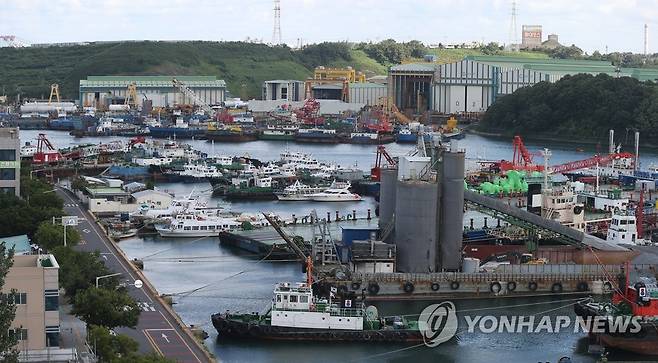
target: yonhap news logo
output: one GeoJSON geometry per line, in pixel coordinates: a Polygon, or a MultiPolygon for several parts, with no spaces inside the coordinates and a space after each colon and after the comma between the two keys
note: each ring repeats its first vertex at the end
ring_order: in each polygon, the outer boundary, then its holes
{"type": "Polygon", "coordinates": [[[420,314],[418,322],[419,330],[422,334],[425,345],[429,347],[435,347],[444,342],[448,341],[456,334],[458,325],[458,319],[456,313],[456,309],[453,303],[448,301],[437,304],[433,304],[426,307],[420,314]]]}

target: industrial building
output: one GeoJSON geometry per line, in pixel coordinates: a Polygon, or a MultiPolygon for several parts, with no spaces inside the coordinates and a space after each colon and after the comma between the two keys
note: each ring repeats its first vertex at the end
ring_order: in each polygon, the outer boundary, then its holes
{"type": "Polygon", "coordinates": [[[456,149],[457,143],[452,143],[450,149],[436,147],[431,150],[432,156],[402,156],[396,168],[381,170],[379,217],[380,229],[393,231],[385,238],[385,242],[395,244],[397,256],[397,271],[409,273],[421,273],[447,271],[457,271],[461,266],[461,254],[463,223],[464,193],[464,151],[456,149]]]}
{"type": "Polygon", "coordinates": [[[367,83],[350,83],[349,86],[348,97],[350,103],[363,103],[367,105],[373,105],[380,104],[382,99],[386,99],[388,92],[386,84],[365,82],[367,83]]]}
{"type": "Polygon", "coordinates": [[[536,48],[541,46],[542,42],[542,25],[522,25],[522,38],[521,49],[531,49],[536,48]]]}
{"type": "Polygon", "coordinates": [[[533,85],[542,81],[555,82],[565,76],[583,73],[595,75],[604,73],[613,76],[630,76],[642,81],[658,79],[658,72],[650,69],[618,69],[609,62],[602,61],[554,59],[546,58],[542,59],[498,56],[468,56],[460,61],[446,64],[428,63],[418,63],[404,64],[391,67],[389,71],[388,92],[397,107],[402,110],[410,110],[418,114],[428,111],[433,111],[445,114],[474,113],[483,112],[500,97],[510,94],[520,88],[533,85]]]}
{"type": "Polygon", "coordinates": [[[302,101],[304,98],[304,82],[297,80],[271,80],[263,82],[262,100],[274,101],[277,100],[283,100],[291,102],[302,101]]]}
{"type": "Polygon", "coordinates": [[[173,80],[175,79],[194,92],[201,101],[209,105],[220,105],[225,101],[226,89],[226,82],[214,76],[88,76],[86,80],[80,80],[79,97],[82,106],[94,106],[98,107],[110,105],[116,100],[122,100],[126,98],[129,84],[135,84],[138,98],[137,104],[142,104],[142,100],[151,100],[153,107],[171,107],[182,104],[196,104],[196,102],[175,86],[173,80]]]}
{"type": "Polygon", "coordinates": [[[16,196],[20,196],[20,146],[19,130],[16,128],[0,128],[0,192],[15,194],[16,196]]]}

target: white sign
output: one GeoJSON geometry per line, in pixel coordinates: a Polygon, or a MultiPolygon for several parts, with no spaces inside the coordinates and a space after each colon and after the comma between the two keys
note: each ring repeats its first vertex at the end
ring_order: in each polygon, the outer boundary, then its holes
{"type": "Polygon", "coordinates": [[[139,279],[138,279],[134,281],[134,284],[135,288],[140,289],[143,287],[143,282],[139,279]]]}
{"type": "Polygon", "coordinates": [[[646,297],[647,295],[646,287],[640,287],[639,290],[639,296],[642,297],[646,297]]]}
{"type": "Polygon", "coordinates": [[[345,300],[344,305],[344,307],[349,308],[353,307],[352,306],[352,300],[345,300]]]}
{"type": "Polygon", "coordinates": [[[61,217],[62,223],[62,225],[71,226],[77,226],[78,224],[78,216],[63,216],[61,217]]]}

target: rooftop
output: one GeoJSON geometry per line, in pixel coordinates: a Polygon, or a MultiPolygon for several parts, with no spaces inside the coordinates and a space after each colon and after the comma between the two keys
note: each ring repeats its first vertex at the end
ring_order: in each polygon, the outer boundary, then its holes
{"type": "Polygon", "coordinates": [[[129,194],[121,188],[119,187],[87,187],[86,190],[94,197],[99,196],[122,195],[128,196],[129,194]]]}
{"type": "Polygon", "coordinates": [[[167,197],[172,198],[172,196],[168,193],[162,191],[156,190],[151,190],[147,189],[142,191],[136,192],[131,195],[135,198],[137,198],[152,195],[158,195],[167,197]]]}
{"type": "Polygon", "coordinates": [[[405,72],[429,72],[431,73],[435,71],[439,64],[433,63],[409,63],[407,64],[403,64],[397,65],[390,67],[390,71],[405,72]]]}
{"type": "Polygon", "coordinates": [[[14,248],[14,254],[18,255],[27,253],[31,251],[29,239],[27,235],[23,234],[23,235],[4,237],[0,237],[0,243],[5,243],[5,247],[8,249],[14,248]]]}
{"type": "Polygon", "coordinates": [[[180,81],[190,87],[226,87],[225,80],[220,80],[215,76],[88,76],[86,80],[80,80],[80,87],[98,87],[102,86],[107,87],[126,87],[131,83],[135,82],[137,87],[174,87],[172,82],[174,78],[180,81]]]}

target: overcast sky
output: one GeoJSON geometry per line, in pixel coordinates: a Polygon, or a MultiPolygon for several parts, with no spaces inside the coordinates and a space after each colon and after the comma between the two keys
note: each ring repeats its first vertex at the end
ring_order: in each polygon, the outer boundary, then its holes
{"type": "MultiPolygon", "coordinates": [[[[37,43],[140,39],[159,40],[244,40],[248,37],[271,42],[273,23],[273,0],[0,0],[0,34],[13,34],[28,42],[37,43]]],[[[417,39],[426,43],[476,41],[508,43],[512,0],[281,0],[281,26],[283,41],[294,47],[301,37],[305,43],[327,41],[374,41],[391,38],[401,41],[417,39]]],[[[520,40],[521,24],[539,24],[543,26],[544,41],[548,33],[557,33],[562,44],[575,44],[587,51],[600,50],[641,52],[643,48],[643,27],[646,22],[649,26],[649,51],[658,52],[658,0],[518,0],[517,29],[520,40]]]]}

